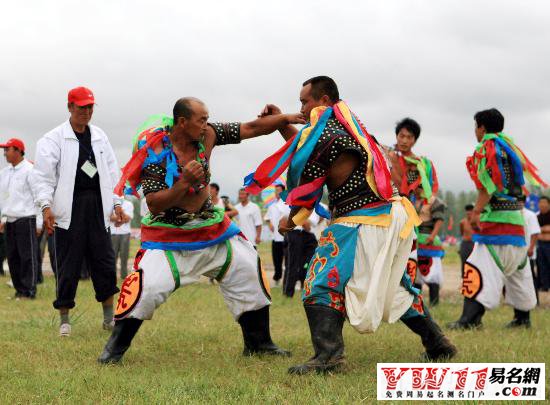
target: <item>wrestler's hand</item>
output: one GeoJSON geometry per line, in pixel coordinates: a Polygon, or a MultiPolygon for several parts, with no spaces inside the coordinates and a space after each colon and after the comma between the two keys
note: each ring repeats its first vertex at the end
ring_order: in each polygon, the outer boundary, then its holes
{"type": "Polygon", "coordinates": [[[263,110],[262,110],[258,116],[260,118],[265,116],[274,115],[278,115],[282,113],[281,109],[277,106],[273,104],[266,104],[266,105],[263,110]]]}
{"type": "Polygon", "coordinates": [[[480,230],[481,228],[480,221],[480,217],[481,213],[474,210],[471,217],[470,222],[474,230],[480,230]]]}
{"type": "Polygon", "coordinates": [[[191,185],[199,183],[205,180],[205,172],[203,166],[198,161],[192,160],[186,164],[182,171],[181,180],[191,185]]]}
{"type": "Polygon", "coordinates": [[[435,238],[431,235],[426,239],[426,244],[430,245],[433,244],[435,238]]]}
{"type": "Polygon", "coordinates": [[[3,234],[4,233],[5,223],[0,223],[0,234],[3,234]]]}
{"type": "Polygon", "coordinates": [[[52,212],[50,207],[46,207],[42,212],[43,216],[43,222],[44,226],[48,233],[48,235],[52,235],[54,233],[55,221],[55,217],[52,212]]]}
{"type": "Polygon", "coordinates": [[[286,114],[287,122],[289,124],[298,124],[305,125],[307,122],[303,114],[301,113],[297,113],[295,114],[286,114]]]}
{"type": "Polygon", "coordinates": [[[294,223],[290,224],[289,218],[285,216],[284,218],[283,216],[279,222],[278,228],[278,232],[282,235],[286,234],[287,232],[291,231],[295,228],[294,223]]]}
{"type": "Polygon", "coordinates": [[[529,247],[527,254],[529,258],[532,258],[534,253],[534,247],[529,247]]]}
{"type": "Polygon", "coordinates": [[[114,211],[113,214],[116,218],[114,222],[115,222],[115,227],[120,227],[124,222],[124,213],[121,206],[119,205],[118,205],[114,207],[114,211]]]}

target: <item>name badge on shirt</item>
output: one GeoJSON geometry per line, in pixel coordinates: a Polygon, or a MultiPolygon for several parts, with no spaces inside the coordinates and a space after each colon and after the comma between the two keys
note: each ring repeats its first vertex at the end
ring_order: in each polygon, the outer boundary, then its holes
{"type": "Polygon", "coordinates": [[[86,160],[86,162],[81,166],[81,170],[85,173],[91,178],[93,178],[97,172],[97,169],[93,163],[88,160],[86,160]]]}

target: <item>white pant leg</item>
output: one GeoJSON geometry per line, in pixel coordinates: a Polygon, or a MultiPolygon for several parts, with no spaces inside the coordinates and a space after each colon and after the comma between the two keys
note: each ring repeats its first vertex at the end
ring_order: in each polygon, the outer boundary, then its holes
{"type": "Polygon", "coordinates": [[[398,236],[407,220],[407,215],[401,203],[393,203],[391,225],[387,228],[368,225],[361,225],[359,229],[353,273],[345,288],[346,311],[351,325],[361,333],[374,332],[382,320],[395,323],[409,308],[413,301],[413,295],[404,289],[400,284],[410,254],[413,238],[412,233],[405,241],[398,236]]]}
{"type": "Polygon", "coordinates": [[[417,264],[417,283],[420,284],[424,283],[429,284],[433,283],[441,285],[443,284],[443,280],[442,259],[439,257],[426,257],[418,259],[417,264]],[[423,262],[427,259],[431,259],[431,264],[430,262],[429,268],[426,268],[426,263],[423,262]]]}
{"type": "Polygon", "coordinates": [[[231,263],[226,273],[220,281],[220,289],[224,297],[225,302],[236,321],[242,313],[259,309],[271,303],[269,292],[269,283],[262,269],[258,269],[258,253],[250,242],[238,235],[230,239],[232,251],[231,258],[231,263]]]}
{"type": "Polygon", "coordinates": [[[504,284],[505,286],[505,302],[512,307],[521,311],[530,311],[536,307],[536,292],[535,292],[529,260],[528,259],[525,268],[517,270],[513,273],[505,278],[504,284]]]}
{"type": "Polygon", "coordinates": [[[197,282],[203,274],[214,278],[224,265],[227,257],[227,249],[224,243],[203,249],[192,251],[180,251],[146,250],[139,263],[139,269],[127,276],[122,285],[115,315],[116,320],[128,317],[146,320],[151,319],[155,310],[166,301],[172,292],[176,289],[176,285],[183,286],[197,282]],[[135,288],[139,283],[140,289],[135,288]]]}
{"type": "Polygon", "coordinates": [[[467,260],[464,267],[464,275],[462,289],[462,294],[466,297],[476,300],[489,310],[498,307],[504,283],[504,275],[495,262],[487,248],[484,244],[475,243],[474,248],[467,260]]]}

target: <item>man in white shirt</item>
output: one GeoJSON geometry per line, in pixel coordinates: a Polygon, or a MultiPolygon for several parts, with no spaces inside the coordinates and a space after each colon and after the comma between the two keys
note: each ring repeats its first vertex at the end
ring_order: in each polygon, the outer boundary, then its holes
{"type": "Polygon", "coordinates": [[[284,236],[278,232],[278,227],[280,219],[290,214],[290,207],[280,198],[280,194],[285,190],[285,186],[281,184],[275,184],[275,200],[269,207],[266,214],[265,219],[268,223],[269,228],[273,235],[272,246],[272,257],[274,268],[274,274],[273,279],[277,286],[283,274],[283,262],[286,252],[284,236]]]}
{"type": "Polygon", "coordinates": [[[216,207],[223,209],[228,217],[232,218],[238,215],[238,211],[233,207],[227,198],[223,196],[221,197],[219,196],[220,188],[217,183],[209,183],[209,190],[212,201],[212,204],[216,207]]]}
{"type": "MultiPolygon", "coordinates": [[[[527,255],[530,263],[531,272],[533,277],[533,283],[537,299],[537,306],[539,302],[538,289],[538,282],[535,271],[536,255],[536,248],[538,237],[542,231],[538,221],[537,215],[532,211],[525,207],[526,196],[524,195],[518,198],[518,200],[523,206],[522,211],[525,221],[525,233],[526,243],[528,247],[527,255]]],[[[517,317],[508,325],[513,327],[517,321],[517,317]]]]}
{"type": "Polygon", "coordinates": [[[128,271],[128,261],[130,242],[131,230],[131,226],[130,224],[134,216],[134,207],[133,203],[125,198],[122,201],[122,206],[123,216],[122,225],[116,227],[116,222],[118,219],[116,213],[113,213],[111,217],[111,238],[115,259],[115,265],[120,257],[120,277],[122,280],[126,278],[128,271]]]}
{"type": "Polygon", "coordinates": [[[69,310],[75,306],[75,297],[83,260],[88,264],[97,300],[103,307],[103,328],[109,330],[113,328],[113,296],[117,293],[115,263],[109,230],[111,213],[115,212],[119,219],[115,225],[121,225],[123,214],[119,196],[114,195],[113,190],[120,176],[119,166],[106,134],[100,128],[89,124],[92,117],[95,101],[93,93],[85,87],[78,87],[68,92],[68,108],[71,118],[43,136],[37,143],[35,163],[31,178],[36,191],[35,201],[43,213],[44,224],[49,234],[54,236],[54,247],[57,265],[56,280],[56,298],[53,305],[61,314],[60,336],[70,336],[69,310]]]}
{"type": "Polygon", "coordinates": [[[39,270],[38,249],[36,207],[34,203],[34,194],[28,179],[34,165],[24,158],[25,148],[23,141],[16,139],[11,139],[0,145],[4,150],[4,154],[9,165],[0,172],[0,205],[2,213],[0,232],[6,232],[7,242],[7,259],[16,298],[34,299],[36,294],[36,284],[39,270]]]}
{"type": "Polygon", "coordinates": [[[256,247],[261,241],[261,235],[262,223],[261,212],[259,206],[249,200],[249,194],[243,189],[239,189],[239,203],[234,207],[238,212],[237,219],[241,230],[245,237],[256,247]]]}

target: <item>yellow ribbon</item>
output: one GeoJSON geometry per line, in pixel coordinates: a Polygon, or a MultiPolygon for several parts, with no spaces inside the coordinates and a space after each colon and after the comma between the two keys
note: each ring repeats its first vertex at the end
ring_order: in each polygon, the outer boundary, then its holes
{"type": "Polygon", "coordinates": [[[419,226],[422,222],[417,213],[413,205],[408,198],[404,197],[393,197],[390,201],[400,201],[404,208],[408,216],[407,221],[404,226],[399,235],[401,239],[406,239],[410,234],[415,226],[419,226]]]}
{"type": "MultiPolygon", "coordinates": [[[[334,224],[345,223],[349,223],[367,225],[371,225],[383,227],[388,227],[391,223],[391,213],[389,214],[382,214],[375,216],[356,216],[338,217],[331,222],[334,224]]],[[[407,216],[407,220],[402,230],[400,231],[399,236],[402,239],[406,239],[413,230],[415,226],[419,226],[422,222],[417,213],[412,203],[405,197],[394,197],[389,201],[396,202],[400,202],[406,211],[407,216]]]]}
{"type": "Polygon", "coordinates": [[[298,226],[300,226],[304,224],[309,217],[313,211],[306,208],[302,208],[292,217],[292,221],[298,226]]]}

